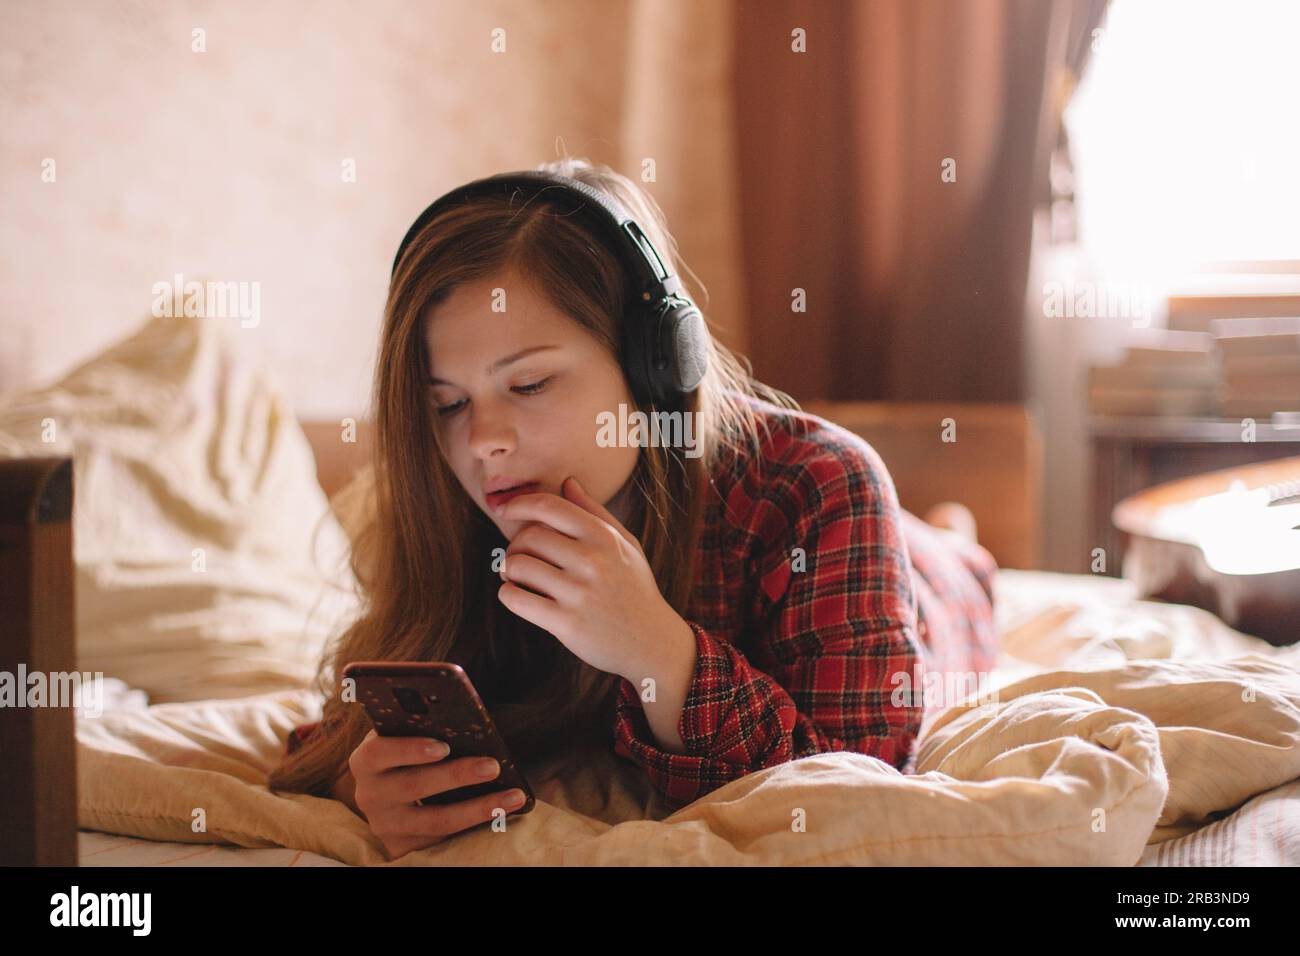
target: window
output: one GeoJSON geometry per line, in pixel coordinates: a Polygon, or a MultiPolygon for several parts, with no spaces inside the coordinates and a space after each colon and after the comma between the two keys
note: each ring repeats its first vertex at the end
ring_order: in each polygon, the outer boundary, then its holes
{"type": "MultiPolygon", "coordinates": [[[[1091,61],[1065,115],[1073,159],[1079,240],[1102,272],[1140,274],[1146,281],[1172,280],[1212,269],[1206,263],[1245,260],[1300,260],[1300,124],[1296,120],[1300,90],[1300,3],[1295,0],[1112,0],[1103,29],[1095,35],[1091,61]]],[[[1278,263],[1278,272],[1296,272],[1294,264],[1278,263]]]]}

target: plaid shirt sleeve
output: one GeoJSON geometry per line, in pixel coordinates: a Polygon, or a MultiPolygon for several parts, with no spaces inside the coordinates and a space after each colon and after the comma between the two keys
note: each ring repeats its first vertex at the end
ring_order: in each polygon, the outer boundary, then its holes
{"type": "MultiPolygon", "coordinates": [[[[761,626],[745,635],[749,656],[691,620],[699,654],[678,725],[686,753],[661,751],[644,715],[635,686],[622,680],[615,731],[615,751],[639,764],[667,803],[676,809],[747,773],[825,751],[856,751],[908,770],[923,714],[920,703],[897,706],[890,701],[898,673],[914,675],[923,670],[909,560],[893,483],[873,449],[864,443],[837,444],[829,456],[823,447],[797,469],[785,469],[763,498],[778,499],[784,533],[772,535],[762,557],[753,617],[761,626]],[[806,567],[800,571],[795,548],[801,549],[806,567]]],[[[770,508],[754,508],[754,525],[760,514],[771,516],[770,508]]]]}

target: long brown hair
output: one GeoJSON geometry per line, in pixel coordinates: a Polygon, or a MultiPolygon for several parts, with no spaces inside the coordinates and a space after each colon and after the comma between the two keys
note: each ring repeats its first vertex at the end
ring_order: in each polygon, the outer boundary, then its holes
{"type": "MultiPolygon", "coordinates": [[[[327,795],[371,725],[361,706],[341,699],[338,676],[346,663],[359,660],[448,661],[462,665],[476,686],[517,762],[535,774],[550,757],[583,743],[610,741],[620,677],[590,667],[551,635],[506,609],[495,596],[501,581],[492,568],[492,551],[509,543],[469,497],[444,459],[427,384],[426,311],[462,283],[504,274],[524,277],[618,357],[629,287],[619,259],[583,224],[542,195],[523,204],[489,197],[447,209],[417,234],[391,282],[374,384],[375,458],[369,515],[355,538],[351,561],[362,603],[359,617],[326,648],[316,679],[324,700],[322,728],[270,773],[269,789],[327,795]]],[[[710,370],[683,410],[694,415],[701,453],[691,458],[675,447],[643,447],[632,475],[637,494],[628,519],[667,602],[685,617],[694,584],[694,561],[709,478],[725,456],[745,446],[758,450],[763,422],[749,398],[798,409],[791,397],[756,381],[743,361],[710,336],[710,370]]],[[[537,168],[576,179],[615,197],[643,228],[670,267],[681,275],[676,246],[656,201],[628,178],[606,167],[571,156],[537,168]]],[[[637,405],[649,416],[658,409],[637,405]]]]}

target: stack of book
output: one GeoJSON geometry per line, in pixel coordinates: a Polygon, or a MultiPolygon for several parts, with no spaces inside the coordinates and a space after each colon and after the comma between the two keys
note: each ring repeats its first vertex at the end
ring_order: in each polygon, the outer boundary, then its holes
{"type": "Polygon", "coordinates": [[[1270,418],[1274,412],[1300,411],[1300,318],[1243,318],[1210,321],[1210,328],[1221,354],[1222,380],[1219,392],[1220,415],[1231,418],[1270,418]]]}
{"type": "Polygon", "coordinates": [[[1088,407],[1093,414],[1109,416],[1120,415],[1160,417],[1204,417],[1217,415],[1220,378],[1214,335],[1207,333],[1152,329],[1130,346],[1119,365],[1088,368],[1088,407]]]}

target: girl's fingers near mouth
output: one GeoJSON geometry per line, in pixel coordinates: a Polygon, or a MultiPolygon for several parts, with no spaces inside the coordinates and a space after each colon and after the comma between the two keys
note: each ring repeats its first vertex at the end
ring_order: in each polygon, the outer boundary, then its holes
{"type": "Polygon", "coordinates": [[[499,573],[503,580],[514,586],[542,597],[551,597],[563,586],[563,573],[553,565],[530,555],[521,553],[510,556],[506,559],[512,573],[508,577],[505,563],[499,573]]]}

